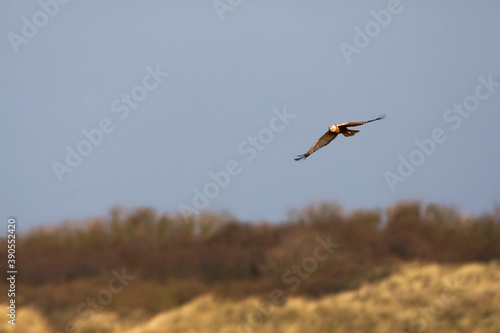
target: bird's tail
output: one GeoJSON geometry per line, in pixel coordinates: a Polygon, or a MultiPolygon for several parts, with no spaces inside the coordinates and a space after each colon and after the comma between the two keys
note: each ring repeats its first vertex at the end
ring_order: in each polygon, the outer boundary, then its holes
{"type": "Polygon", "coordinates": [[[345,137],[349,137],[354,135],[359,132],[359,130],[355,130],[349,129],[347,130],[345,130],[347,131],[342,133],[345,137]]]}

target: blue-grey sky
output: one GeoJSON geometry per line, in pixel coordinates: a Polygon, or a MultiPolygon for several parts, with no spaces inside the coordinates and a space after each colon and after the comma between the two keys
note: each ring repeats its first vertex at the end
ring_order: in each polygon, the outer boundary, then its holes
{"type": "Polygon", "coordinates": [[[500,3],[496,1],[314,1],[254,1],[244,0],[188,1],[1,1],[0,6],[1,33],[0,52],[0,173],[0,212],[3,219],[15,216],[22,231],[40,224],[104,215],[115,205],[127,208],[150,206],[161,212],[179,213],[183,210],[226,210],[243,220],[284,221],[288,212],[322,200],[335,200],[348,209],[386,207],[400,200],[409,199],[457,205],[462,211],[477,214],[490,210],[500,201],[499,150],[500,62],[500,3]],[[292,158],[307,151],[331,124],[370,119],[384,113],[387,119],[356,128],[362,131],[351,138],[340,137],[305,160],[297,163],[292,158]]]}

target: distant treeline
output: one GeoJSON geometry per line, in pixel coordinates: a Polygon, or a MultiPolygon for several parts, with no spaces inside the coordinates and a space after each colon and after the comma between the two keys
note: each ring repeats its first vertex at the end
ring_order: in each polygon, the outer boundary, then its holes
{"type": "MultiPolygon", "coordinates": [[[[313,296],[355,287],[363,282],[381,278],[389,274],[392,266],[400,261],[415,260],[433,262],[454,263],[500,259],[500,218],[497,207],[493,213],[479,216],[465,216],[454,207],[431,204],[425,206],[418,202],[401,202],[386,210],[384,226],[382,226],[382,210],[358,210],[345,213],[339,204],[324,202],[291,213],[287,222],[274,224],[268,223],[242,223],[228,213],[206,212],[198,216],[185,217],[157,213],[154,209],[144,208],[128,212],[118,208],[112,209],[107,217],[53,226],[44,226],[18,237],[18,264],[21,268],[18,277],[22,283],[34,286],[47,283],[61,283],[108,274],[113,269],[124,267],[142,281],[165,283],[182,279],[197,281],[204,286],[221,285],[221,292],[246,295],[253,292],[268,291],[274,286],[283,286],[284,272],[290,270],[287,279],[300,272],[294,271],[294,265],[306,265],[307,278],[301,277],[301,286],[296,292],[313,296]],[[319,236],[324,242],[329,237],[338,247],[326,258],[327,250],[317,250],[319,236]],[[229,290],[228,281],[239,282],[237,290],[229,290]],[[304,259],[318,255],[325,260],[310,259],[306,264],[304,259]]],[[[6,246],[0,246],[2,257],[6,257],[6,246]]]]}

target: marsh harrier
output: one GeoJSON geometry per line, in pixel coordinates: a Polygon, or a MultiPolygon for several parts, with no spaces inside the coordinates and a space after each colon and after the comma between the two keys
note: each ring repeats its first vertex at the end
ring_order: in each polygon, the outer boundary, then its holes
{"type": "Polygon", "coordinates": [[[302,159],[306,159],[310,155],[319,149],[329,144],[338,134],[342,134],[346,137],[352,136],[356,134],[360,130],[352,130],[347,127],[353,127],[363,125],[367,123],[383,119],[387,116],[382,115],[372,120],[357,122],[350,122],[339,124],[335,124],[330,126],[328,131],[319,139],[316,142],[309,150],[307,153],[298,156],[295,160],[298,161],[302,159]]]}

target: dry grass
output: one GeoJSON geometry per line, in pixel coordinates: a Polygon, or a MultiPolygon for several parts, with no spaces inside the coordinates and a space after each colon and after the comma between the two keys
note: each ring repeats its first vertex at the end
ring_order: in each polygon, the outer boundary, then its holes
{"type": "MultiPolygon", "coordinates": [[[[399,203],[386,210],[387,224],[381,226],[382,210],[345,212],[338,204],[325,202],[291,212],[289,221],[277,224],[240,222],[227,213],[205,213],[185,219],[177,215],[161,214],[147,208],[128,211],[113,209],[108,216],[36,229],[18,236],[16,259],[22,269],[16,279],[17,332],[175,332],[295,332],[500,332],[498,324],[498,265],[492,263],[500,260],[500,209],[476,217],[463,215],[456,208],[410,202],[399,203]],[[296,287],[284,306],[261,305],[277,288],[287,292],[296,287]],[[113,280],[119,270],[134,278],[125,284],[113,280]],[[98,309],[90,311],[92,298],[99,301],[98,309]],[[74,329],[64,329],[71,323],[74,329]]],[[[0,257],[7,257],[6,239],[0,239],[0,257]]],[[[4,321],[0,325],[0,332],[10,332],[13,328],[4,321]]],[[[0,270],[7,271],[6,261],[0,261],[0,270]]],[[[0,282],[0,291],[7,287],[7,280],[0,282]]]]}
{"type": "MultiPolygon", "coordinates": [[[[74,321],[77,332],[91,333],[106,332],[144,333],[163,332],[332,332],[340,333],[401,332],[495,333],[500,332],[500,263],[492,261],[486,264],[445,265],[412,263],[402,265],[397,272],[380,281],[363,285],[357,289],[315,299],[291,296],[283,306],[263,305],[261,299],[254,297],[238,300],[225,299],[209,294],[197,298],[190,302],[145,320],[139,311],[126,316],[113,312],[100,312],[89,318],[78,318],[74,321]]],[[[37,311],[31,308],[19,309],[17,331],[3,321],[0,325],[0,332],[50,332],[48,324],[37,311]]]]}

